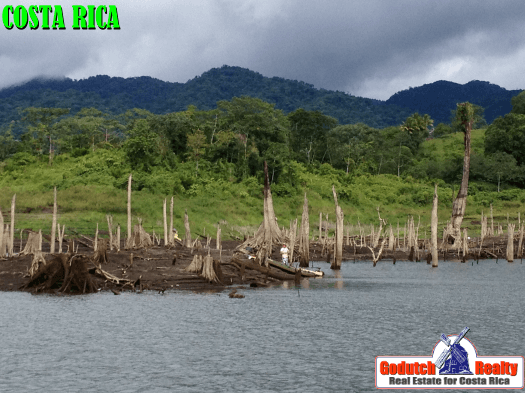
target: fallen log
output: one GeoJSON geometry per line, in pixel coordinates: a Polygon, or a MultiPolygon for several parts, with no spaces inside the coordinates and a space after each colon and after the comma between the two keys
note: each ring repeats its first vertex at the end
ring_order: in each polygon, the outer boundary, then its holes
{"type": "Polygon", "coordinates": [[[249,269],[258,271],[264,274],[266,274],[270,277],[275,278],[281,280],[295,280],[295,274],[289,274],[282,272],[276,270],[269,267],[262,266],[256,263],[249,261],[244,261],[238,258],[234,257],[231,261],[237,264],[239,269],[240,269],[244,266],[245,269],[249,269]]]}

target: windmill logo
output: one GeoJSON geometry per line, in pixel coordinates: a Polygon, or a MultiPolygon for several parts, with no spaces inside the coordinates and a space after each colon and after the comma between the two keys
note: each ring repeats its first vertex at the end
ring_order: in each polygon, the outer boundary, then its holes
{"type": "Polygon", "coordinates": [[[466,350],[462,347],[460,342],[469,330],[469,327],[465,327],[461,333],[456,338],[452,337],[452,340],[444,334],[441,334],[440,339],[447,347],[445,348],[434,364],[440,369],[439,374],[442,375],[455,375],[459,374],[464,375],[473,375],[469,367],[468,354],[466,350]]]}
{"type": "Polygon", "coordinates": [[[523,389],[525,385],[525,358],[521,356],[483,356],[479,355],[475,346],[466,335],[471,329],[466,326],[459,334],[446,335],[442,333],[433,349],[431,356],[376,356],[375,361],[375,386],[379,389],[451,389],[463,391],[469,389],[523,389]]]}

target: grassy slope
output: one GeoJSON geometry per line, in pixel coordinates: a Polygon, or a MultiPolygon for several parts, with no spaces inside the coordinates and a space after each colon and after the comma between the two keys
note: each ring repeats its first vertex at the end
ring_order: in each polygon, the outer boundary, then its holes
{"type": "MultiPolygon", "coordinates": [[[[53,197],[53,185],[58,184],[59,223],[66,225],[66,234],[71,227],[84,234],[93,234],[97,222],[101,229],[106,229],[106,214],[113,214],[115,223],[120,223],[125,234],[127,193],[123,187],[116,188],[115,184],[122,184],[130,170],[123,157],[103,150],[82,157],[71,158],[66,155],[58,157],[52,167],[47,166],[46,159],[21,165],[10,171],[4,170],[9,163],[0,165],[0,205],[6,222],[12,196],[16,193],[17,201],[16,228],[42,229],[46,233],[50,232],[53,197]],[[32,208],[31,213],[23,213],[32,208]]],[[[346,190],[346,196],[339,199],[345,215],[345,222],[351,225],[378,223],[376,207],[380,208],[381,217],[396,227],[398,222],[403,226],[408,215],[413,215],[417,223],[419,215],[424,228],[420,232],[421,237],[428,231],[433,190],[433,182],[419,182],[409,178],[404,180],[391,175],[357,177],[346,190]]],[[[205,232],[215,234],[216,223],[221,222],[225,239],[244,230],[250,233],[261,223],[263,211],[262,194],[243,192],[243,185],[231,183],[218,188],[205,189],[197,196],[175,195],[174,225],[181,231],[183,226],[184,209],[188,210],[193,235],[205,232]]],[[[515,220],[525,203],[525,192],[521,190],[510,190],[499,194],[479,192],[469,197],[464,225],[472,229],[476,228],[472,221],[479,220],[482,210],[488,213],[489,202],[494,204],[495,221],[506,222],[507,213],[515,220]]],[[[331,188],[334,176],[326,175],[301,174],[309,201],[311,234],[317,234],[319,212],[329,215],[329,221],[333,221],[334,210],[331,188]]],[[[143,190],[133,192],[133,215],[135,223],[138,217],[142,218],[146,229],[151,232],[162,233],[162,200],[170,196],[143,190]]],[[[291,219],[300,218],[304,194],[300,192],[291,197],[274,196],[275,211],[281,225],[288,226],[291,219]]],[[[461,153],[461,134],[447,138],[425,142],[424,149],[432,153],[438,160],[447,159],[448,155],[461,153]]],[[[451,211],[452,189],[440,183],[439,192],[440,203],[439,212],[440,222],[446,223],[451,211]]],[[[473,149],[482,149],[483,129],[473,133],[473,149]]]]}
{"type": "MultiPolygon", "coordinates": [[[[421,145],[421,151],[424,155],[428,155],[438,161],[442,161],[457,155],[463,156],[464,151],[463,146],[463,133],[455,133],[442,138],[438,138],[426,141],[421,145]]],[[[471,136],[471,149],[472,153],[483,154],[484,152],[484,138],[486,129],[479,129],[477,130],[473,130],[471,136]]]]}

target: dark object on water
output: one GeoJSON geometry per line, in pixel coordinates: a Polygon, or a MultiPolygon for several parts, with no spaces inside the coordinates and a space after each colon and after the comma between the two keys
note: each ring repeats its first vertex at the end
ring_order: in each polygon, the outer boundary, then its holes
{"type": "Polygon", "coordinates": [[[271,285],[269,284],[268,284],[260,282],[252,282],[254,283],[250,283],[250,287],[268,287],[271,285]]]}
{"type": "Polygon", "coordinates": [[[115,295],[119,295],[122,294],[118,291],[114,289],[111,289],[111,290],[114,294],[115,295]]]}
{"type": "Polygon", "coordinates": [[[396,259],[397,258],[393,257],[393,262],[394,266],[396,263],[396,259]]]}
{"type": "Polygon", "coordinates": [[[234,289],[234,290],[230,292],[229,297],[232,298],[245,298],[245,296],[241,294],[238,294],[236,289],[234,289]]]}
{"type": "Polygon", "coordinates": [[[432,258],[432,257],[431,253],[427,253],[426,258],[427,264],[431,264],[432,258]]]}

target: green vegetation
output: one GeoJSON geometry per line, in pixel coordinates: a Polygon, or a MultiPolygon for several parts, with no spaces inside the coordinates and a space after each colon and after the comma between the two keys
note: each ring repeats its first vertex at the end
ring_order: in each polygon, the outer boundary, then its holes
{"type": "MultiPolygon", "coordinates": [[[[377,223],[377,207],[390,224],[404,224],[407,215],[421,216],[422,224],[428,225],[434,183],[439,183],[440,219],[443,223],[450,218],[452,199],[461,181],[463,158],[463,133],[453,133],[458,126],[441,125],[442,137],[432,139],[432,119],[427,115],[415,114],[406,118],[402,126],[377,129],[362,123],[339,125],[335,119],[320,112],[301,109],[285,114],[273,105],[253,97],[236,97],[228,101],[219,101],[215,109],[201,110],[191,106],[183,111],[157,115],[142,109],[134,109],[117,116],[92,108],[82,108],[71,117],[61,108],[26,108],[20,117],[21,137],[13,137],[12,125],[1,129],[0,206],[5,214],[13,194],[17,194],[18,227],[49,230],[53,186],[58,188],[60,223],[84,233],[92,233],[97,222],[104,228],[105,214],[112,214],[115,222],[125,224],[127,177],[133,173],[133,216],[144,219],[145,228],[160,233],[162,228],[162,199],[175,197],[175,225],[181,228],[184,209],[188,209],[194,234],[215,231],[214,227],[221,221],[226,237],[255,229],[262,219],[262,168],[265,160],[268,164],[276,213],[284,227],[301,213],[304,192],[309,197],[312,231],[320,211],[333,217],[332,184],[336,189],[348,224],[377,223]]],[[[520,124],[522,94],[513,100],[516,109],[487,128],[472,131],[471,172],[465,225],[478,220],[481,212],[493,204],[499,220],[508,214],[515,218],[525,200],[525,167],[515,142],[525,140],[525,128],[520,124]]]]}

